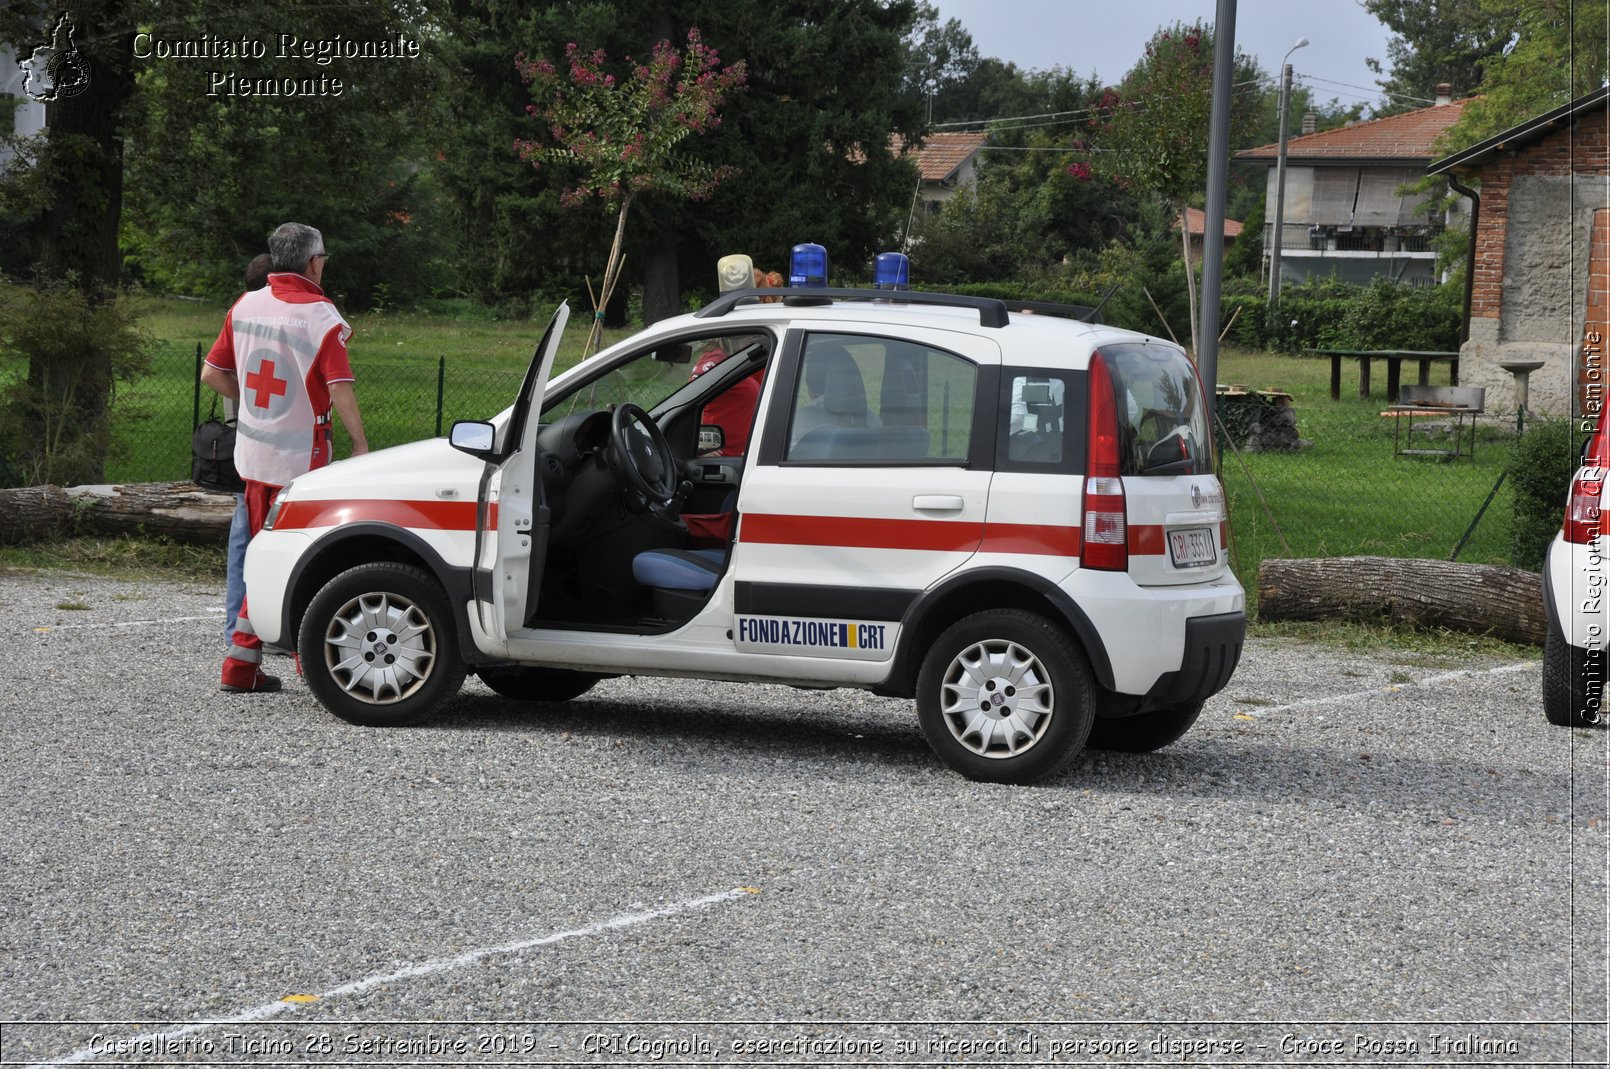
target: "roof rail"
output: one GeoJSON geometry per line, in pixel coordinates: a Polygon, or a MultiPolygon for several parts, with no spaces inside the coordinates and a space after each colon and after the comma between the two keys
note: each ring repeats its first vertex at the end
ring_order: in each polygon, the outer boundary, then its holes
{"type": "Polygon", "coordinates": [[[1037,301],[1006,300],[1004,302],[1009,312],[1020,312],[1072,319],[1084,322],[1102,323],[1099,317],[1099,306],[1090,306],[1037,301]]]}
{"type": "Polygon", "coordinates": [[[719,318],[729,313],[741,302],[770,298],[793,306],[830,304],[833,300],[855,300],[974,309],[978,312],[981,326],[992,328],[1004,328],[1009,321],[1008,305],[999,299],[912,290],[848,289],[840,288],[750,289],[729,291],[695,313],[696,318],[719,318]]]}

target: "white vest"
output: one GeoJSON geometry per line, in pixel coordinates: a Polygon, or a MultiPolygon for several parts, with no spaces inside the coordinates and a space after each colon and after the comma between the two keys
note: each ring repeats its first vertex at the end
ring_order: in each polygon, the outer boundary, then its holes
{"type": "Polygon", "coordinates": [[[320,347],[331,329],[340,329],[345,340],[351,328],[327,299],[294,304],[274,297],[271,285],[244,294],[230,312],[237,381],[240,391],[235,462],[241,477],[277,487],[331,460],[330,405],[327,386],[320,377],[314,383],[316,396],[310,396],[308,384],[320,347]]]}

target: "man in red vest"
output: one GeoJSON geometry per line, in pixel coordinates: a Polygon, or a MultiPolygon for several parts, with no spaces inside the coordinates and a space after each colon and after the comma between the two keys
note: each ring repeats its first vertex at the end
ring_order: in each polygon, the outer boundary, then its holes
{"type": "MultiPolygon", "coordinates": [[[[331,410],[338,412],[351,438],[354,457],[368,451],[346,348],[352,330],[320,287],[327,254],[320,231],[300,223],[284,223],[269,238],[271,265],[267,286],[244,294],[233,306],[203,368],[201,382],[239,405],[235,465],[243,480],[251,535],[259,532],[275,495],[290,479],[331,462],[331,410]]],[[[268,692],[280,689],[281,681],[261,670],[261,643],[252,629],[244,601],[222,672],[222,690],[236,692],[268,692]]]]}

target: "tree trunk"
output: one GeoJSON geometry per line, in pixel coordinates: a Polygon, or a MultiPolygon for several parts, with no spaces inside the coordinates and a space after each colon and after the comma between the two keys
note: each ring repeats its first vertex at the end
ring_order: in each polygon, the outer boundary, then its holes
{"type": "MultiPolygon", "coordinates": [[[[40,162],[50,196],[40,228],[39,275],[46,280],[69,279],[93,301],[113,295],[121,277],[121,260],[118,242],[123,187],[122,112],[134,88],[131,56],[135,21],[125,0],[73,0],[63,6],[64,20],[58,32],[69,39],[51,42],[75,57],[69,68],[83,73],[79,86],[56,84],[49,105],[45,146],[40,162]]],[[[64,410],[75,413],[73,438],[99,435],[105,424],[112,386],[111,355],[97,350],[69,367],[60,367],[31,354],[27,380],[42,398],[60,399],[64,410]]],[[[99,479],[105,460],[98,446],[75,473],[82,477],[99,479]]],[[[53,431],[41,418],[25,429],[22,441],[50,441],[53,431]]]]}
{"type": "Polygon", "coordinates": [[[1178,207],[1178,217],[1183,245],[1183,255],[1190,320],[1191,348],[1191,359],[1195,361],[1198,351],[1197,300],[1194,269],[1191,258],[1191,248],[1186,209],[1183,203],[1178,207]]]}
{"type": "Polygon", "coordinates": [[[0,546],[61,538],[81,533],[101,535],[144,534],[162,535],[184,543],[225,544],[236,503],[234,496],[205,491],[188,482],[84,486],[66,489],[50,486],[0,490],[0,546]]]}
{"type": "Polygon", "coordinates": [[[676,315],[682,311],[679,281],[677,247],[674,238],[666,236],[657,241],[648,253],[644,268],[642,311],[645,326],[676,315]]]}
{"type": "Polygon", "coordinates": [[[1546,628],[1540,575],[1520,569],[1419,559],[1349,557],[1339,558],[1262,561],[1259,573],[1258,613],[1261,620],[1384,619],[1399,623],[1482,634],[1520,644],[1542,645],[1546,628]]]}

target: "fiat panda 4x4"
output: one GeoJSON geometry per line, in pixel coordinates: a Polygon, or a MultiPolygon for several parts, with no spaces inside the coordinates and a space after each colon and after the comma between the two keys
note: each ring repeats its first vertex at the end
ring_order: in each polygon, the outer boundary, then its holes
{"type": "Polygon", "coordinates": [[[1201,382],[1178,345],[1061,315],[1056,308],[942,294],[826,289],[733,291],[696,313],[661,322],[548,380],[568,309],[556,311],[512,407],[487,421],[456,423],[450,435],[357,457],[295,479],[278,498],[246,561],[252,621],[266,643],[296,649],[311,691],[336,715],[366,725],[408,724],[433,714],[472,671],[497,693],[523,701],[568,702],[606,676],[660,676],[860,689],[914,699],[920,728],[941,759],[970,778],[1025,783],[1062,771],[1086,745],[1145,752],[1180,738],[1237,666],[1245,628],[1244,593],[1226,563],[1226,500],[1214,471],[1201,382]]]}

